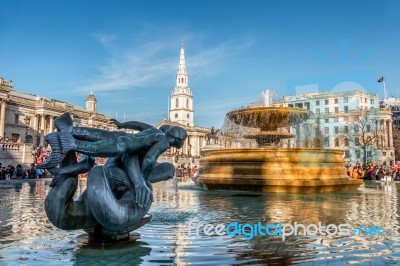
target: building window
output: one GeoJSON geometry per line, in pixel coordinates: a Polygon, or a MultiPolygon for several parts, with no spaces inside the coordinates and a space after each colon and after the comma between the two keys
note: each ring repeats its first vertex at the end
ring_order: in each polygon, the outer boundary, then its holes
{"type": "Polygon", "coordinates": [[[335,138],[335,147],[339,147],[339,139],[337,138],[335,138]]]}
{"type": "Polygon", "coordinates": [[[372,157],[372,151],[367,151],[367,157],[370,158],[372,157]]]}
{"type": "Polygon", "coordinates": [[[190,109],[189,108],[189,99],[186,99],[186,108],[190,109]]]}
{"type": "Polygon", "coordinates": [[[18,125],[19,123],[19,114],[15,114],[15,119],[14,123],[18,125]]]}
{"type": "Polygon", "coordinates": [[[318,107],[316,110],[316,114],[319,115],[320,113],[320,109],[318,107]]]}
{"type": "Polygon", "coordinates": [[[349,133],[348,126],[344,126],[344,133],[349,133]]]}
{"type": "Polygon", "coordinates": [[[370,104],[373,105],[374,103],[374,99],[370,99],[370,104]]]}
{"type": "Polygon", "coordinates": [[[15,143],[20,142],[19,137],[21,136],[18,134],[12,134],[11,139],[11,141],[15,143]]]}
{"type": "Polygon", "coordinates": [[[293,107],[293,104],[288,104],[288,107],[293,107]]]}
{"type": "Polygon", "coordinates": [[[349,150],[345,150],[345,158],[350,158],[350,154],[349,150]]]}
{"type": "Polygon", "coordinates": [[[344,144],[345,146],[349,146],[349,139],[347,138],[344,139],[344,144]]]}
{"type": "Polygon", "coordinates": [[[176,101],[176,108],[179,108],[179,99],[177,97],[175,103],[176,101]]]}
{"type": "Polygon", "coordinates": [[[175,117],[176,118],[178,118],[178,114],[176,112],[175,117]]]}
{"type": "Polygon", "coordinates": [[[343,103],[348,103],[348,97],[344,97],[343,99],[343,103]]]}
{"type": "Polygon", "coordinates": [[[26,137],[25,142],[28,143],[33,143],[33,139],[32,135],[26,135],[26,137]]]}
{"type": "Polygon", "coordinates": [[[325,134],[329,134],[329,127],[325,127],[324,130],[325,134]]]}
{"type": "Polygon", "coordinates": [[[354,125],[354,129],[355,133],[358,133],[359,131],[359,126],[358,125],[354,125]]]}
{"type": "Polygon", "coordinates": [[[360,158],[361,157],[360,154],[360,150],[355,150],[355,154],[356,158],[360,158]]]}
{"type": "Polygon", "coordinates": [[[334,133],[337,134],[339,133],[339,129],[338,126],[335,126],[334,129],[334,133]]]}
{"type": "Polygon", "coordinates": [[[338,104],[338,98],[335,98],[334,101],[335,104],[338,104]]]}
{"type": "Polygon", "coordinates": [[[344,112],[347,113],[349,112],[348,106],[344,106],[344,112]]]}
{"type": "Polygon", "coordinates": [[[329,123],[329,118],[326,118],[325,121],[325,123],[329,123]]]}
{"type": "Polygon", "coordinates": [[[327,106],[325,109],[325,113],[329,114],[329,108],[327,106]]]}
{"type": "Polygon", "coordinates": [[[364,101],[364,103],[367,103],[367,98],[365,98],[364,101]]]}
{"type": "Polygon", "coordinates": [[[318,99],[316,102],[317,107],[318,106],[320,105],[320,101],[318,99]]]}
{"type": "Polygon", "coordinates": [[[359,138],[357,137],[355,137],[355,146],[360,146],[359,138]]]}
{"type": "Polygon", "coordinates": [[[325,101],[325,105],[328,105],[329,104],[329,100],[327,98],[325,101]]]}
{"type": "Polygon", "coordinates": [[[305,102],[304,105],[307,110],[310,110],[310,103],[309,102],[305,102]]]}
{"type": "Polygon", "coordinates": [[[324,145],[325,147],[329,147],[329,137],[325,137],[324,141],[324,145]]]}
{"type": "Polygon", "coordinates": [[[367,131],[367,132],[371,132],[371,125],[367,124],[367,129],[366,127],[367,131]]]}
{"type": "Polygon", "coordinates": [[[339,113],[339,107],[335,107],[334,110],[335,108],[335,113],[339,113]]]}
{"type": "Polygon", "coordinates": [[[188,120],[190,117],[190,115],[188,113],[187,116],[188,120]]]}
{"type": "Polygon", "coordinates": [[[382,155],[385,156],[386,156],[386,152],[382,152],[382,155]]]}

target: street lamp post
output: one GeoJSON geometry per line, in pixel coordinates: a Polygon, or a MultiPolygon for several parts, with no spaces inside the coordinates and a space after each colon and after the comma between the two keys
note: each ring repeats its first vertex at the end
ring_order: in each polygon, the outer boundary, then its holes
{"type": "Polygon", "coordinates": [[[30,119],[27,115],[24,119],[25,125],[26,125],[25,138],[25,143],[29,143],[27,141],[28,131],[29,127],[30,119]]]}

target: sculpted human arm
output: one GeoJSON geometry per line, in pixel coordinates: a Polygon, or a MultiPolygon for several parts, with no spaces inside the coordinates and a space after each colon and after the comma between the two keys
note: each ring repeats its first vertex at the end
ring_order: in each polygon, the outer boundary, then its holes
{"type": "Polygon", "coordinates": [[[153,201],[153,197],[151,189],[146,183],[144,179],[140,170],[137,155],[129,154],[125,154],[123,157],[123,167],[135,189],[135,200],[140,207],[146,206],[149,201],[153,201]]]}
{"type": "Polygon", "coordinates": [[[149,177],[152,171],[153,170],[159,156],[169,148],[169,144],[166,140],[162,140],[153,145],[147,153],[143,160],[141,169],[143,174],[143,176],[146,180],[149,177]]]}
{"type": "Polygon", "coordinates": [[[136,121],[130,121],[122,123],[114,119],[112,119],[109,121],[113,123],[119,128],[121,128],[130,129],[142,131],[149,128],[154,127],[148,124],[136,121]]]}

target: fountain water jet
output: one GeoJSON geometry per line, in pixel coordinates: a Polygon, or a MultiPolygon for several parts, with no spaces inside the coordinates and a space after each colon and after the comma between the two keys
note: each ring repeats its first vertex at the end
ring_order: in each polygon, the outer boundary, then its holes
{"type": "Polygon", "coordinates": [[[344,165],[343,150],[335,149],[303,148],[278,148],[277,146],[281,139],[294,137],[290,133],[281,130],[303,122],[310,117],[311,113],[306,109],[286,107],[270,107],[273,94],[268,90],[263,94],[265,106],[243,108],[229,112],[226,119],[235,124],[232,128],[246,128],[245,130],[241,129],[239,135],[246,139],[255,139],[259,147],[255,148],[217,149],[204,151],[204,156],[201,160],[197,182],[210,189],[221,189],[292,193],[305,193],[328,192],[348,190],[356,190],[362,181],[347,177],[344,165]]]}

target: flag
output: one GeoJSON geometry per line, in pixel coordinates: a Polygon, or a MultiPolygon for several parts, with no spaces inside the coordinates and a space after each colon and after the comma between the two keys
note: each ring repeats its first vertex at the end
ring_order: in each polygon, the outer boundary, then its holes
{"type": "Polygon", "coordinates": [[[380,79],[376,81],[378,82],[383,82],[384,80],[384,76],[382,76],[379,78],[380,79]]]}

